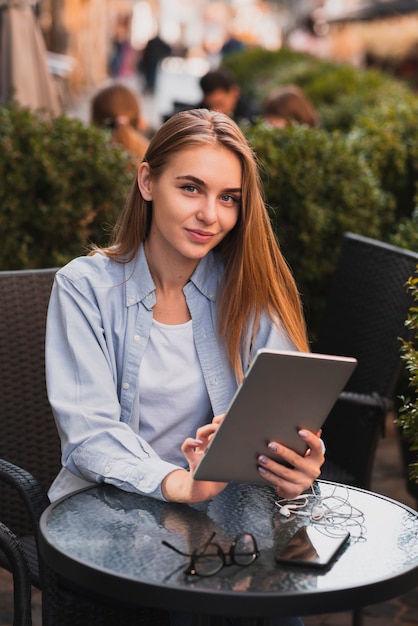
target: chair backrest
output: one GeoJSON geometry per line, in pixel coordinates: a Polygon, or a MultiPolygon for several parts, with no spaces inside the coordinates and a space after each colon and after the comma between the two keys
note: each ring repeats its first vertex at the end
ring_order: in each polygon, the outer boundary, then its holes
{"type": "MultiPolygon", "coordinates": [[[[345,232],[323,321],[313,351],[318,352],[353,356],[358,359],[358,365],[345,390],[368,395],[376,394],[390,400],[394,399],[402,369],[400,337],[407,338],[409,334],[405,322],[412,299],[405,286],[407,279],[416,272],[418,261],[418,253],[407,251],[379,241],[350,233],[345,232]]],[[[382,422],[382,410],[371,407],[338,402],[325,423],[323,434],[327,449],[327,458],[345,469],[352,477],[351,484],[369,487],[371,468],[382,422]]]]}
{"type": "MultiPolygon", "coordinates": [[[[56,269],[0,271],[0,369],[1,373],[0,388],[0,456],[32,473],[47,490],[60,468],[60,443],[51,408],[47,397],[45,379],[45,330],[47,309],[52,284],[56,269]]],[[[0,483],[0,519],[18,535],[32,532],[24,507],[15,491],[0,483]]]]}

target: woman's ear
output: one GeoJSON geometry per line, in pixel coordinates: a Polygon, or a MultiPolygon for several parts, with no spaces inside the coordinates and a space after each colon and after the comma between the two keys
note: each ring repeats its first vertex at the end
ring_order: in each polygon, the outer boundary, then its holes
{"type": "Polygon", "coordinates": [[[149,165],[147,162],[142,162],[139,166],[138,170],[137,181],[139,190],[144,200],[148,201],[152,201],[152,186],[149,165]]]}

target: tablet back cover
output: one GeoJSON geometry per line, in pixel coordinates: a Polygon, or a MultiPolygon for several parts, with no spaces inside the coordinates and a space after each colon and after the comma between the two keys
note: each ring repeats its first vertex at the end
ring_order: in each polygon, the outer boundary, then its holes
{"type": "Polygon", "coordinates": [[[256,459],[259,453],[274,458],[265,445],[270,441],[275,441],[293,449],[303,455],[307,447],[297,433],[302,428],[317,432],[321,427],[355,368],[357,362],[355,358],[291,351],[275,351],[264,349],[259,351],[230,404],[223,421],[194,474],[195,480],[205,480],[244,483],[267,484],[258,472],[256,459]]]}

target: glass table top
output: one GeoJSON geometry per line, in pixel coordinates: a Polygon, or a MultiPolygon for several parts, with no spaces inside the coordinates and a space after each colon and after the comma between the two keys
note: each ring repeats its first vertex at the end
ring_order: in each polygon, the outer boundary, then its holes
{"type": "MultiPolygon", "coordinates": [[[[108,575],[125,583],[129,581],[143,591],[151,587],[232,595],[244,597],[295,596],[313,596],[324,593],[340,595],[341,611],[357,602],[356,590],[368,592],[368,604],[399,595],[418,582],[418,513],[402,505],[377,494],[320,481],[315,486],[316,498],[309,498],[306,511],[319,502],[333,511],[316,524],[323,532],[337,534],[348,529],[351,537],[328,569],[317,569],[300,566],[278,564],[274,557],[299,527],[311,522],[307,515],[283,517],[275,503],[277,495],[272,488],[252,485],[230,485],[210,502],[193,506],[161,502],[104,485],[82,491],[50,506],[42,517],[41,527],[46,560],[63,574],[68,571],[69,560],[75,567],[73,576],[79,576],[84,568],[102,574],[101,585],[108,575]],[[189,553],[203,545],[213,531],[217,531],[215,539],[226,552],[238,532],[250,532],[255,536],[260,552],[259,558],[248,567],[230,566],[210,578],[186,577],[184,572],[189,560],[161,544],[163,539],[182,551],[189,553]]],[[[310,607],[304,606],[304,615],[310,607]]]]}

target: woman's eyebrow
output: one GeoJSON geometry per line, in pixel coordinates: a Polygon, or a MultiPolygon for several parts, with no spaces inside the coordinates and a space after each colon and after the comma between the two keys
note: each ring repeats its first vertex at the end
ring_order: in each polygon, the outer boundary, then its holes
{"type": "MultiPolygon", "coordinates": [[[[176,177],[176,180],[186,180],[194,183],[201,186],[206,187],[207,185],[204,181],[192,175],[181,175],[176,177]]],[[[228,188],[223,189],[223,192],[229,192],[240,193],[242,192],[242,188],[240,187],[228,188]]]]}
{"type": "Polygon", "coordinates": [[[203,184],[205,187],[206,183],[203,180],[199,179],[199,178],[192,175],[188,175],[184,174],[186,175],[180,175],[176,177],[176,180],[187,180],[193,182],[202,186],[203,184]]]}

